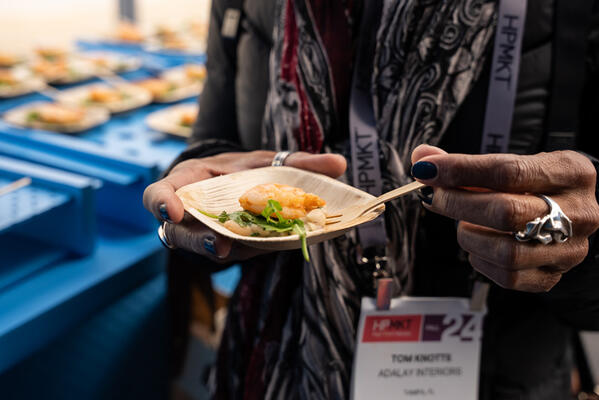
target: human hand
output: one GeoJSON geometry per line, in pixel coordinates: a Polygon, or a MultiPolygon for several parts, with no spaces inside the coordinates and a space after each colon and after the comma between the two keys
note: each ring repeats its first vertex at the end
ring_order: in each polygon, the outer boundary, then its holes
{"type": "MultiPolygon", "coordinates": [[[[143,201],[145,208],[154,214],[157,219],[169,222],[165,227],[165,233],[168,239],[169,243],[177,247],[203,255],[219,263],[225,264],[250,258],[265,252],[242,245],[213,231],[194,218],[185,214],[183,204],[174,191],[185,185],[213,177],[254,168],[269,166],[274,158],[275,152],[269,151],[255,151],[246,153],[226,153],[200,159],[190,159],[177,164],[165,178],[148,186],[144,192],[143,201]]],[[[313,154],[298,152],[288,156],[284,165],[324,174],[333,177],[338,177],[346,170],[346,160],[342,156],[334,154],[313,154]]]]}
{"type": "Polygon", "coordinates": [[[415,178],[433,188],[432,198],[422,203],[430,210],[460,221],[457,234],[459,245],[468,252],[471,266],[504,288],[532,292],[548,291],[559,282],[563,274],[583,261],[589,251],[588,237],[599,228],[599,208],[595,195],[596,170],[586,157],[573,151],[559,151],[526,156],[507,154],[472,155],[458,154],[449,154],[438,148],[422,144],[412,152],[412,173],[415,178]],[[535,194],[544,194],[551,197],[572,221],[573,235],[567,242],[544,245],[536,241],[518,242],[512,233],[524,230],[526,223],[549,213],[548,205],[535,194]]]}

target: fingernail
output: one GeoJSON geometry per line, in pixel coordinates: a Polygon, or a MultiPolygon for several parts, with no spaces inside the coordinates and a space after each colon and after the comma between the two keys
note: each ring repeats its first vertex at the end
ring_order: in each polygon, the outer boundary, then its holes
{"type": "Polygon", "coordinates": [[[432,205],[434,193],[433,187],[427,186],[418,191],[417,194],[420,200],[428,205],[432,205]]]}
{"type": "Polygon", "coordinates": [[[208,252],[213,255],[216,255],[216,251],[215,244],[216,239],[214,236],[210,235],[209,236],[205,236],[203,241],[204,249],[208,252]]]}
{"type": "Polygon", "coordinates": [[[166,204],[162,203],[164,204],[160,204],[159,208],[159,212],[162,219],[170,223],[172,223],[172,222],[169,216],[166,206],[166,204]]]}
{"type": "Polygon", "coordinates": [[[425,180],[432,179],[436,177],[438,172],[435,164],[425,161],[421,161],[413,165],[411,170],[412,176],[416,178],[425,180]]]}

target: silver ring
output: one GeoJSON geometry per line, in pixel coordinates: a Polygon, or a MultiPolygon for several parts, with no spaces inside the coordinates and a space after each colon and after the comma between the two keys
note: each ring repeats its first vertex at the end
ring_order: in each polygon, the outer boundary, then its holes
{"type": "Polygon", "coordinates": [[[516,232],[515,237],[518,241],[525,242],[531,240],[536,240],[545,245],[549,244],[553,242],[562,243],[568,240],[572,235],[572,222],[563,212],[558,204],[548,196],[543,195],[539,195],[550,207],[549,213],[543,217],[539,217],[534,220],[527,223],[525,231],[516,232]]]}
{"type": "Polygon", "coordinates": [[[283,166],[285,161],[287,157],[292,153],[288,151],[282,151],[277,153],[276,153],[271,164],[271,166],[276,166],[274,167],[283,166]]]}
{"type": "Polygon", "coordinates": [[[169,249],[176,249],[176,246],[172,245],[168,240],[166,233],[166,226],[167,222],[163,221],[157,230],[157,234],[159,238],[159,239],[164,246],[169,249]]]}

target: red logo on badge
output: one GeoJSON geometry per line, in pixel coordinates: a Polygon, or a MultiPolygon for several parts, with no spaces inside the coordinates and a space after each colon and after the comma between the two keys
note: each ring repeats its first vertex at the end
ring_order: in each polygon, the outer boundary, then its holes
{"type": "Polygon", "coordinates": [[[422,315],[404,315],[400,316],[367,316],[365,320],[364,333],[362,342],[403,342],[420,341],[420,336],[422,319],[422,315]]]}

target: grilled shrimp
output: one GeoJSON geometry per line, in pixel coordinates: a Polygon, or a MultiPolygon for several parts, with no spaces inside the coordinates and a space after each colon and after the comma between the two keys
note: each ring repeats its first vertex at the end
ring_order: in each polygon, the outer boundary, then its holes
{"type": "Polygon", "coordinates": [[[313,194],[304,192],[302,189],[282,184],[263,184],[254,187],[243,194],[239,199],[242,208],[259,215],[267,205],[268,200],[271,199],[279,202],[282,207],[281,215],[285,218],[292,219],[303,218],[311,211],[324,206],[326,202],[318,196],[313,194]]]}

